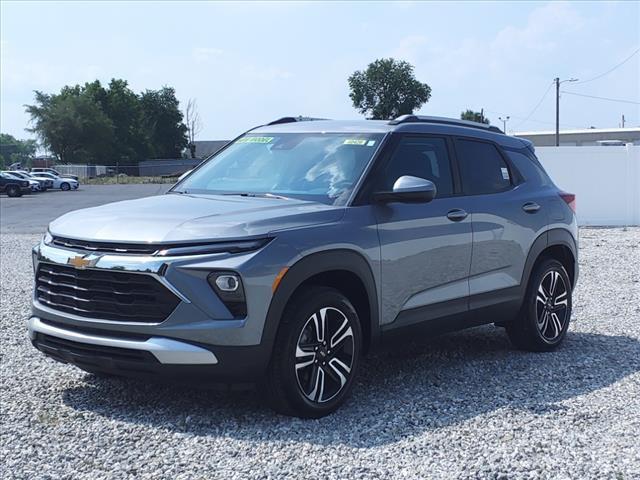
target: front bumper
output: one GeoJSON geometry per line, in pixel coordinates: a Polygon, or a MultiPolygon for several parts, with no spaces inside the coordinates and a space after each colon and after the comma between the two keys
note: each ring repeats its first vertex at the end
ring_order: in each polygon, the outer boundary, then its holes
{"type": "Polygon", "coordinates": [[[76,365],[83,369],[132,376],[155,374],[186,379],[195,376],[228,383],[254,381],[262,376],[269,362],[272,347],[263,337],[268,308],[272,296],[271,285],[277,272],[255,258],[261,250],[238,254],[220,253],[182,257],[162,257],[147,255],[91,253],[42,243],[33,249],[34,271],[42,263],[67,266],[79,255],[90,261],[89,269],[147,275],[154,278],[180,299],[178,305],[164,320],[154,323],[119,321],[76,315],[44,304],[34,295],[29,330],[30,338],[35,347],[57,360],[76,365]],[[234,318],[214,292],[207,281],[208,273],[217,270],[230,270],[240,273],[247,295],[247,317],[239,319],[234,318]]]}

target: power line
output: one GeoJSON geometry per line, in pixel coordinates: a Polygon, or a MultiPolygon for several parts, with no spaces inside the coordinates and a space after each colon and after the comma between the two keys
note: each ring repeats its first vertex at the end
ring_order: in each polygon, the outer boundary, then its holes
{"type": "Polygon", "coordinates": [[[636,101],[629,100],[623,99],[615,99],[606,97],[602,97],[572,92],[566,91],[562,91],[562,93],[577,96],[590,98],[603,100],[608,101],[633,104],[640,105],[640,102],[636,101]]]}
{"type": "Polygon", "coordinates": [[[514,129],[518,127],[524,123],[529,120],[534,113],[535,113],[546,97],[547,95],[554,83],[552,82],[551,82],[543,95],[540,99],[539,101],[531,111],[525,118],[524,120],[517,125],[513,127],[514,129]]]}
{"type": "Polygon", "coordinates": [[[639,52],[640,52],[640,48],[638,48],[629,56],[624,60],[610,69],[601,74],[598,75],[592,78],[585,80],[576,82],[575,85],[586,83],[596,80],[603,77],[612,72],[624,64],[639,52]]]}

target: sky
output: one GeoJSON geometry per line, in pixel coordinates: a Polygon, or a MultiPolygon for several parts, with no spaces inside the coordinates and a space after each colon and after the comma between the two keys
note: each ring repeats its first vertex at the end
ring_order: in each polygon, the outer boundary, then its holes
{"type": "MultiPolygon", "coordinates": [[[[378,58],[392,57],[413,63],[417,79],[432,86],[432,97],[416,114],[456,117],[465,109],[483,110],[492,123],[502,127],[499,117],[510,116],[507,131],[554,130],[556,90],[551,86],[554,78],[589,80],[609,70],[640,49],[640,2],[334,2],[183,2],[157,1],[135,2],[21,2],[0,1],[0,131],[28,139],[29,118],[23,105],[33,103],[33,90],[55,93],[65,85],[100,80],[106,84],[112,77],[126,79],[134,91],[173,86],[183,108],[190,97],[196,99],[203,126],[197,140],[229,139],[254,126],[283,116],[298,115],[339,119],[362,119],[350,102],[347,76],[378,58]]],[[[640,102],[640,52],[618,68],[594,81],[564,83],[561,89],[575,94],[561,94],[561,128],[618,127],[624,113],[627,126],[640,126],[640,105],[576,96],[580,94],[640,102]]]]}

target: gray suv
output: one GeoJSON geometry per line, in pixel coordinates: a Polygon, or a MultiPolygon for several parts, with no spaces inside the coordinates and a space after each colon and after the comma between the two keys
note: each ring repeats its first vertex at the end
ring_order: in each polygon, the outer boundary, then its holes
{"type": "Polygon", "coordinates": [[[50,357],[93,373],[224,383],[255,383],[262,387],[269,402],[278,412],[305,417],[319,417],[336,410],[349,394],[364,354],[402,335],[418,338],[488,323],[503,326],[516,348],[544,352],[558,347],[566,334],[572,309],[572,291],[578,275],[575,197],[556,188],[539,163],[530,142],[505,135],[495,127],[452,119],[406,115],[391,121],[300,121],[286,117],[244,133],[177,183],[167,194],[71,212],[52,222],[45,237],[33,251],[35,287],[29,333],[33,345],[50,357]]]}

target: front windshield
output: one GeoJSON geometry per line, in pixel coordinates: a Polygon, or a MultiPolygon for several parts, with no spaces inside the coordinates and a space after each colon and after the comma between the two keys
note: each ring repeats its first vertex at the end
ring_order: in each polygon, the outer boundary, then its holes
{"type": "Polygon", "coordinates": [[[175,187],[174,192],[201,194],[213,194],[276,195],[320,202],[332,205],[340,205],[346,202],[358,179],[382,140],[384,134],[358,133],[274,133],[256,134],[252,133],[242,137],[209,160],[175,187]]]}

